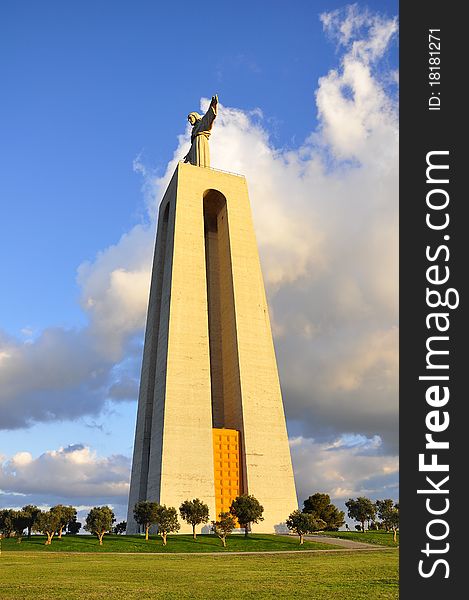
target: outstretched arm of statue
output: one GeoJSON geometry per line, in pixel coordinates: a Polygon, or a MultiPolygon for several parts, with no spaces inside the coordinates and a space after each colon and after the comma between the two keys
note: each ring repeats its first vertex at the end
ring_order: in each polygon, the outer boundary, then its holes
{"type": "Polygon", "coordinates": [[[216,116],[217,114],[218,96],[217,94],[213,96],[212,97],[210,105],[210,108],[212,108],[216,116]]]}
{"type": "Polygon", "coordinates": [[[198,132],[206,131],[210,131],[217,115],[218,95],[212,96],[209,108],[198,124],[198,132]]]}

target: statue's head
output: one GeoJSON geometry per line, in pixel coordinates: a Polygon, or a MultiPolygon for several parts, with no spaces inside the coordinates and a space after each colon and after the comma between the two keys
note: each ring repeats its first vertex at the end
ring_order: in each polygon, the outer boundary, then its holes
{"type": "Polygon", "coordinates": [[[190,112],[187,118],[189,122],[192,126],[200,120],[201,120],[202,116],[199,113],[195,112],[190,112]]]}

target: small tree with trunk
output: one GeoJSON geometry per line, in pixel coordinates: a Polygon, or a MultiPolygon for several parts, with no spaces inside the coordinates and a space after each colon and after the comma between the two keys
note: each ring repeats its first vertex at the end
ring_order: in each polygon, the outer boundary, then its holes
{"type": "Polygon", "coordinates": [[[61,540],[63,531],[70,521],[76,520],[77,513],[76,509],[72,506],[67,506],[59,504],[52,507],[51,511],[57,514],[58,519],[59,523],[57,533],[57,538],[61,540]]]}
{"type": "Polygon", "coordinates": [[[96,534],[100,545],[102,544],[103,537],[105,533],[110,531],[115,520],[113,511],[107,506],[100,507],[95,507],[91,509],[86,518],[86,522],[84,528],[88,532],[96,534]]]}
{"type": "Polygon", "coordinates": [[[0,511],[0,532],[4,538],[8,538],[11,536],[14,530],[13,515],[14,511],[10,509],[4,509],[0,511]]]}
{"type": "Polygon", "coordinates": [[[50,545],[53,537],[59,526],[59,515],[51,510],[48,511],[40,512],[35,521],[33,527],[33,531],[37,531],[46,535],[47,538],[44,545],[50,545]]]}
{"type": "Polygon", "coordinates": [[[159,505],[157,502],[145,501],[141,501],[135,504],[133,512],[135,520],[138,524],[144,527],[145,531],[145,540],[149,540],[149,528],[157,522],[159,505]]]}
{"type": "Polygon", "coordinates": [[[397,539],[397,530],[399,527],[399,504],[394,504],[393,499],[387,499],[383,500],[376,500],[376,506],[377,512],[379,517],[382,521],[386,531],[393,530],[393,539],[396,543],[397,539]]]}
{"type": "Polygon", "coordinates": [[[236,525],[235,519],[230,512],[223,512],[219,514],[219,520],[211,522],[212,526],[211,528],[214,534],[220,538],[224,547],[226,547],[226,537],[231,534],[236,525]]]}
{"type": "Polygon", "coordinates": [[[24,531],[27,528],[29,520],[28,519],[28,515],[23,511],[13,511],[12,519],[13,521],[13,526],[17,539],[17,543],[21,543],[24,531]]]}
{"type": "Polygon", "coordinates": [[[338,530],[344,523],[344,512],[339,510],[335,505],[331,504],[329,495],[324,493],[316,493],[313,495],[308,497],[304,502],[303,512],[305,513],[312,514],[315,518],[323,520],[325,523],[325,530],[334,531],[338,530]]]}
{"type": "Polygon", "coordinates": [[[304,544],[304,535],[324,529],[327,524],[322,520],[317,518],[310,514],[296,510],[291,513],[286,521],[286,524],[289,530],[294,532],[298,535],[300,540],[299,543],[304,544]]]}
{"type": "Polygon", "coordinates": [[[29,540],[31,537],[32,528],[37,517],[41,511],[36,505],[27,505],[22,508],[22,511],[27,515],[28,519],[27,529],[28,531],[27,535],[29,540]]]}
{"type": "Polygon", "coordinates": [[[348,517],[361,523],[362,532],[365,532],[365,522],[374,519],[376,514],[376,506],[369,498],[363,497],[359,497],[356,499],[349,499],[345,504],[348,510],[348,517]]]}
{"type": "Polygon", "coordinates": [[[127,526],[127,522],[125,521],[123,521],[118,523],[114,526],[113,530],[115,534],[120,534],[125,533],[127,526]]]}
{"type": "Polygon", "coordinates": [[[164,505],[159,505],[158,507],[156,523],[158,527],[158,534],[162,536],[163,541],[163,545],[167,545],[167,534],[169,533],[176,532],[180,529],[180,525],[178,521],[176,508],[172,507],[167,507],[164,505]]]}
{"type": "Polygon", "coordinates": [[[209,521],[209,506],[196,497],[193,501],[187,500],[182,503],[179,509],[182,518],[193,527],[193,539],[196,540],[196,526],[209,521]]]}
{"type": "Polygon", "coordinates": [[[230,512],[234,517],[236,517],[241,527],[243,527],[245,531],[245,537],[247,537],[252,523],[257,523],[264,520],[262,516],[263,511],[263,507],[253,495],[244,494],[239,496],[231,503],[230,512]]]}

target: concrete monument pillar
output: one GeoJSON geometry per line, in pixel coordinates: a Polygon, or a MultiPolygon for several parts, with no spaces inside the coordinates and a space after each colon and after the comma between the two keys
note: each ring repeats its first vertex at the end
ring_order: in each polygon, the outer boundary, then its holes
{"type": "MultiPolygon", "coordinates": [[[[251,213],[245,177],[180,162],[160,205],[157,235],[146,330],[131,481],[127,533],[137,532],[132,511],[136,501],[147,499],[178,508],[184,500],[198,497],[208,504],[212,520],[240,493],[253,494],[264,507],[264,521],[253,527],[253,531],[274,532],[282,528],[288,515],[298,507],[270,322],[251,213]]],[[[182,523],[181,533],[191,528],[182,523]]]]}

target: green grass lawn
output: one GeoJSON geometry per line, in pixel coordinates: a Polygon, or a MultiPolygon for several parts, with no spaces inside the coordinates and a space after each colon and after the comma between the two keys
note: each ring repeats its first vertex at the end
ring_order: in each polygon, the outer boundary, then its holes
{"type": "Polygon", "coordinates": [[[313,554],[302,553],[271,555],[240,555],[210,556],[201,554],[190,556],[152,556],[148,554],[119,555],[115,554],[29,554],[18,552],[3,552],[0,558],[1,583],[0,598],[7,600],[101,600],[105,599],[118,600],[248,600],[282,599],[335,600],[398,600],[398,552],[390,549],[379,552],[360,552],[313,554]]]}
{"type": "Polygon", "coordinates": [[[334,537],[356,541],[380,545],[392,547],[399,547],[399,532],[397,535],[397,542],[393,542],[393,534],[382,531],[371,531],[359,532],[357,531],[353,532],[339,531],[337,532],[326,532],[317,535],[326,535],[329,537],[334,537]]]}
{"type": "Polygon", "coordinates": [[[54,537],[50,546],[44,546],[45,536],[34,536],[29,540],[25,537],[20,544],[13,538],[4,539],[1,543],[3,552],[21,552],[30,551],[53,552],[158,552],[172,553],[179,552],[195,552],[276,551],[281,550],[292,551],[330,549],[334,547],[329,544],[318,542],[306,542],[300,546],[298,537],[262,534],[250,534],[246,540],[243,535],[233,535],[228,537],[226,550],[222,545],[222,541],[213,535],[198,535],[195,541],[191,535],[169,535],[166,548],[163,544],[161,536],[150,536],[150,540],[146,541],[143,536],[127,536],[105,535],[102,547],[95,536],[87,535],[65,535],[60,540],[54,537]]]}

